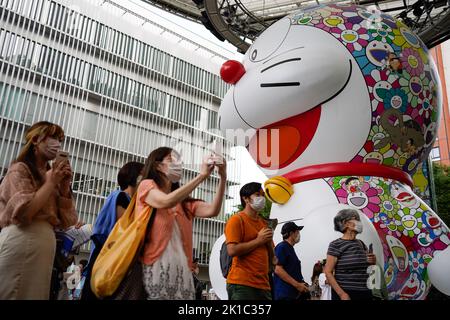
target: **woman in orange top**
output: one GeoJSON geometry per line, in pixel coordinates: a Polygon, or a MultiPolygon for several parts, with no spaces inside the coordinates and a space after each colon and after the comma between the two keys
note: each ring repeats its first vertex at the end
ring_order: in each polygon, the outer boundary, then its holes
{"type": "Polygon", "coordinates": [[[143,178],[138,188],[136,207],[138,213],[147,205],[157,209],[153,223],[150,228],[142,259],[144,286],[149,300],[174,300],[178,299],[191,300],[195,299],[195,290],[192,275],[192,245],[193,217],[205,218],[217,216],[220,211],[225,190],[226,176],[226,165],[224,159],[217,157],[210,157],[203,162],[199,174],[183,186],[179,184],[182,174],[182,164],[180,155],[171,148],[161,147],[150,153],[143,170],[143,178]],[[201,183],[209,177],[215,166],[218,168],[220,180],[212,203],[206,203],[189,197],[190,193],[201,183]]]}

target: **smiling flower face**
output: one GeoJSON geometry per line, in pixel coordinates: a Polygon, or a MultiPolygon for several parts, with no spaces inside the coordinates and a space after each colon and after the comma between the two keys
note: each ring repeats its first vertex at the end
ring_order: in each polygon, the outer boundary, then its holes
{"type": "Polygon", "coordinates": [[[360,183],[357,185],[352,182],[356,181],[360,181],[353,177],[337,177],[328,182],[337,187],[335,181],[343,181],[341,188],[338,188],[335,192],[338,199],[340,203],[347,204],[355,208],[361,210],[370,220],[374,219],[374,214],[380,213],[380,200],[379,196],[382,192],[382,189],[373,187],[367,182],[360,183]]]}
{"type": "Polygon", "coordinates": [[[424,66],[421,58],[418,52],[412,48],[406,48],[402,53],[401,61],[404,68],[413,76],[420,76],[424,70],[424,66]]]}
{"type": "Polygon", "coordinates": [[[385,42],[391,44],[395,36],[391,28],[386,23],[380,22],[379,22],[379,24],[374,24],[375,28],[372,28],[368,30],[368,31],[375,40],[385,42]]]}
{"type": "Polygon", "coordinates": [[[386,91],[386,93],[383,100],[383,104],[385,109],[394,108],[399,110],[400,112],[405,113],[408,105],[408,97],[407,95],[402,89],[398,88],[393,88],[393,89],[386,91]]]}
{"type": "Polygon", "coordinates": [[[307,25],[314,25],[319,24],[322,18],[320,14],[316,12],[300,12],[292,17],[292,24],[307,25]]]}
{"type": "Polygon", "coordinates": [[[396,223],[400,232],[402,232],[406,236],[413,237],[421,232],[422,227],[422,223],[420,219],[422,215],[422,212],[412,208],[404,208],[403,210],[399,210],[394,216],[396,219],[396,223]]]}
{"type": "Polygon", "coordinates": [[[340,23],[337,27],[331,29],[331,33],[336,37],[341,39],[345,43],[347,47],[350,51],[359,51],[367,45],[369,37],[367,30],[363,28],[359,25],[353,25],[349,23],[344,24],[340,23]]]}

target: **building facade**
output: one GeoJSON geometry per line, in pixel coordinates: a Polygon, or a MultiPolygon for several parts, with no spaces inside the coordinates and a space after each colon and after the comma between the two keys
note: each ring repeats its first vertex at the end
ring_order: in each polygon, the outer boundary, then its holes
{"type": "MultiPolygon", "coordinates": [[[[18,155],[24,132],[34,122],[45,120],[61,125],[67,133],[62,148],[70,153],[70,161],[74,172],[73,187],[79,219],[92,224],[107,195],[117,187],[117,174],[120,167],[128,161],[144,161],[151,151],[160,146],[172,146],[182,153],[185,166],[182,182],[191,179],[198,173],[202,157],[207,154],[212,143],[223,146],[223,155],[228,156],[231,147],[217,131],[217,113],[220,102],[228,88],[217,75],[222,62],[227,58],[147,19],[143,13],[131,12],[111,1],[97,0],[0,0],[0,172],[3,177],[12,160],[18,155]]],[[[215,219],[194,219],[194,253],[203,265],[207,265],[212,244],[223,232],[225,213],[232,208],[224,208],[223,212],[215,219]]],[[[211,201],[218,181],[218,175],[214,175],[194,191],[193,197],[211,201]]],[[[237,183],[229,180],[228,187],[237,183]]]]}
{"type": "Polygon", "coordinates": [[[442,101],[443,105],[440,124],[436,141],[430,155],[431,160],[450,167],[450,109],[448,97],[450,93],[447,85],[450,84],[450,41],[447,41],[431,50],[434,59],[436,63],[441,80],[442,86],[442,101]]]}

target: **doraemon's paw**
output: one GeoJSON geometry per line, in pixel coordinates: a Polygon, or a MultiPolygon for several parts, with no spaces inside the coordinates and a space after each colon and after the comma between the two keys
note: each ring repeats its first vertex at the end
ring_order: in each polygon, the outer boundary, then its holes
{"type": "Polygon", "coordinates": [[[439,252],[436,252],[434,257],[428,265],[427,270],[428,275],[431,282],[437,289],[447,295],[450,295],[450,278],[448,274],[448,269],[450,265],[450,246],[444,250],[439,252]]]}
{"type": "Polygon", "coordinates": [[[265,181],[264,186],[266,195],[269,200],[278,204],[284,204],[288,202],[294,192],[293,184],[286,178],[282,176],[277,176],[269,179],[265,181]]]}

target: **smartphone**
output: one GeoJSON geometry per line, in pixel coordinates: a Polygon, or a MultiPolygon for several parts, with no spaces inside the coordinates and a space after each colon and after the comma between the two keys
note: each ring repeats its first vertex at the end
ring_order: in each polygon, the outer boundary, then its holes
{"type": "Polygon", "coordinates": [[[212,144],[211,153],[212,160],[213,164],[223,164],[223,154],[222,152],[223,148],[221,143],[215,139],[212,144]]]}
{"type": "Polygon", "coordinates": [[[278,219],[268,219],[267,224],[268,222],[268,228],[272,229],[270,230],[275,230],[276,227],[278,223],[278,219]]]}
{"type": "Polygon", "coordinates": [[[371,253],[373,253],[373,246],[372,242],[369,246],[368,252],[371,253]]]}
{"type": "Polygon", "coordinates": [[[55,159],[55,163],[59,163],[63,161],[68,161],[69,159],[68,160],[69,156],[69,153],[65,151],[59,150],[61,151],[58,151],[55,159]]]}

